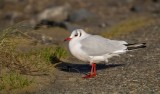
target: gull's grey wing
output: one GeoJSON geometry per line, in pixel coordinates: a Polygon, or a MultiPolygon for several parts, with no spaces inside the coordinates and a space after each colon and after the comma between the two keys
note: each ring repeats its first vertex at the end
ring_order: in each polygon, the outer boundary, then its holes
{"type": "Polygon", "coordinates": [[[128,48],[123,44],[128,44],[124,41],[120,41],[107,39],[97,35],[92,35],[80,41],[81,45],[82,45],[81,47],[83,51],[85,51],[88,55],[93,56],[103,55],[109,53],[107,54],[111,53],[115,53],[113,52],[123,50],[128,48]]]}

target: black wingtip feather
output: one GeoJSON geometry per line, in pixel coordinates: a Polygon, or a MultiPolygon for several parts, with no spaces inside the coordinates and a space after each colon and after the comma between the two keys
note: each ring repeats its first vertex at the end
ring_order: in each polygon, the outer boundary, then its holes
{"type": "Polygon", "coordinates": [[[142,43],[138,44],[126,44],[128,50],[132,50],[141,48],[145,48],[146,47],[146,43],[142,43]]]}

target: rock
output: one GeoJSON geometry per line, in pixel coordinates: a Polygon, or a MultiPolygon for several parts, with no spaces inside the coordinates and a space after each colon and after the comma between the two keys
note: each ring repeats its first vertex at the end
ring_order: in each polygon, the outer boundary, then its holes
{"type": "Polygon", "coordinates": [[[160,74],[157,74],[156,78],[159,80],[160,80],[160,74]]]}
{"type": "Polygon", "coordinates": [[[60,27],[68,30],[69,31],[74,31],[72,30],[80,28],[77,26],[75,26],[69,23],[64,21],[65,22],[58,22],[46,20],[42,20],[41,22],[34,27],[34,29],[39,29],[41,27],[48,27],[46,28],[51,27],[60,27]]]}
{"type": "Polygon", "coordinates": [[[68,13],[70,6],[71,5],[67,4],[66,5],[54,7],[45,9],[44,11],[38,14],[38,21],[47,20],[59,22],[66,20],[68,16],[68,13]]]}
{"type": "Polygon", "coordinates": [[[60,27],[65,28],[64,24],[61,22],[52,21],[48,20],[43,20],[35,26],[35,29],[37,29],[43,26],[48,27],[60,27]]]}
{"type": "Polygon", "coordinates": [[[67,22],[63,22],[64,26],[64,28],[71,32],[76,29],[79,29],[80,27],[73,25],[67,22]]]}
{"type": "Polygon", "coordinates": [[[19,12],[15,11],[11,11],[13,12],[8,12],[4,14],[4,19],[9,20],[11,25],[14,24],[17,18],[22,18],[22,16],[23,14],[19,12]]]}
{"type": "Polygon", "coordinates": [[[51,37],[47,37],[49,36],[42,35],[42,39],[41,43],[46,44],[56,44],[53,40],[53,38],[51,37]]]}
{"type": "Polygon", "coordinates": [[[98,26],[101,28],[104,28],[108,25],[105,23],[100,23],[98,26]]]}
{"type": "Polygon", "coordinates": [[[52,37],[46,36],[46,35],[34,32],[28,32],[27,35],[29,36],[34,40],[38,42],[46,45],[53,44],[57,44],[53,39],[52,37]]]}
{"type": "Polygon", "coordinates": [[[87,10],[85,9],[79,9],[81,10],[77,10],[70,14],[68,18],[68,21],[72,22],[76,22],[81,21],[93,16],[93,14],[87,10]]]}
{"type": "Polygon", "coordinates": [[[156,3],[160,1],[160,0],[152,0],[152,2],[156,3]]]}
{"type": "MultiPolygon", "coordinates": [[[[36,28],[34,29],[40,28],[38,27],[44,25],[51,26],[57,26],[57,23],[59,26],[59,22],[60,23],[67,19],[69,10],[70,9],[70,5],[66,4],[66,5],[54,7],[48,8],[46,9],[42,12],[37,15],[32,17],[29,21],[30,24],[34,27],[36,28]]],[[[29,6],[26,10],[26,11],[30,11],[31,6],[29,6]]]]}
{"type": "Polygon", "coordinates": [[[140,6],[132,6],[130,9],[131,12],[140,12],[142,10],[140,6]]]}
{"type": "Polygon", "coordinates": [[[37,14],[37,11],[32,4],[29,4],[25,6],[24,11],[26,14],[37,14]]]}

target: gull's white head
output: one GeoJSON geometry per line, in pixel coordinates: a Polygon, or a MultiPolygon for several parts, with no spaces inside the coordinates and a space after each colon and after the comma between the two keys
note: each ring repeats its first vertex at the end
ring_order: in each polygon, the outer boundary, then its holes
{"type": "Polygon", "coordinates": [[[70,36],[70,37],[65,39],[65,41],[74,39],[77,40],[75,39],[80,39],[84,38],[87,34],[83,29],[75,29],[77,30],[73,30],[73,31],[70,36]]]}

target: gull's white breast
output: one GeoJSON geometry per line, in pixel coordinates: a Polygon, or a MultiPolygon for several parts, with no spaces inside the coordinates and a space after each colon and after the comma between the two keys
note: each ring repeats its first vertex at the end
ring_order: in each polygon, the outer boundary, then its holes
{"type": "Polygon", "coordinates": [[[80,42],[73,40],[72,39],[69,43],[69,49],[72,55],[79,59],[80,60],[87,62],[91,61],[90,60],[90,57],[81,49],[81,45],[80,42]]]}

